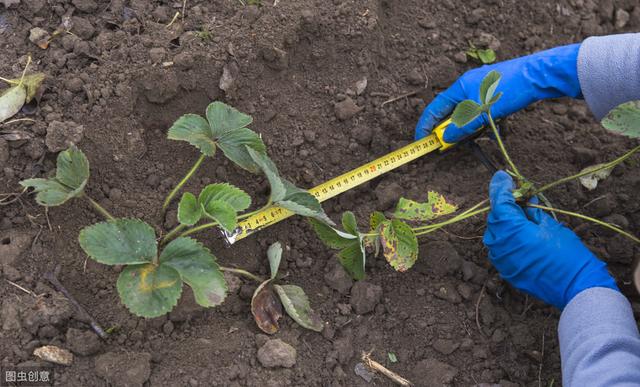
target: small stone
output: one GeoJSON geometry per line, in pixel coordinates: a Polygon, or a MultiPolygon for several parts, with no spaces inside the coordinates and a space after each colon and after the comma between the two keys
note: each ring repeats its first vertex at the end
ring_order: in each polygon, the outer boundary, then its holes
{"type": "Polygon", "coordinates": [[[352,286],[350,303],[355,313],[362,315],[373,311],[382,298],[383,291],[381,287],[377,285],[364,281],[360,281],[352,286]]]}
{"type": "Polygon", "coordinates": [[[45,30],[39,27],[35,27],[30,30],[29,37],[29,41],[43,49],[47,48],[50,37],[49,33],[45,30]]]}
{"type": "Polygon", "coordinates": [[[467,55],[465,52],[459,52],[455,54],[453,58],[455,62],[463,64],[467,63],[468,60],[467,55]]]}
{"type": "Polygon", "coordinates": [[[448,355],[452,353],[457,350],[460,345],[460,344],[456,343],[451,340],[445,339],[436,339],[432,345],[432,346],[436,351],[444,355],[448,355]]]}
{"type": "Polygon", "coordinates": [[[630,15],[628,12],[623,9],[617,9],[615,15],[615,26],[617,29],[621,29],[625,27],[628,23],[630,19],[630,15]]]}
{"type": "Polygon", "coordinates": [[[234,62],[230,62],[223,67],[223,72],[220,78],[219,83],[219,88],[226,92],[230,92],[233,88],[236,79],[236,75],[239,71],[237,67],[234,62]]]}
{"type": "Polygon", "coordinates": [[[61,365],[70,366],[73,361],[73,355],[70,351],[56,346],[50,345],[37,348],[34,350],[33,354],[37,357],[45,361],[61,365]]]}
{"type": "Polygon", "coordinates": [[[552,110],[554,114],[559,115],[567,115],[569,108],[564,104],[557,103],[552,105],[552,110]]]}
{"type": "Polygon", "coordinates": [[[500,48],[501,44],[499,40],[493,35],[488,33],[482,32],[481,32],[478,39],[478,45],[482,47],[488,48],[493,50],[496,51],[500,48]]]}
{"type": "Polygon", "coordinates": [[[473,290],[470,285],[469,285],[465,283],[462,283],[458,284],[457,289],[458,293],[462,296],[463,299],[467,300],[471,299],[471,298],[473,294],[473,290]]]}
{"type": "Polygon", "coordinates": [[[414,68],[406,75],[406,79],[407,81],[410,85],[419,86],[423,86],[425,82],[423,75],[416,69],[414,68]]]}
{"type": "Polygon", "coordinates": [[[68,328],[66,335],[66,342],[72,352],[81,356],[90,356],[100,351],[102,344],[99,337],[93,332],[87,330],[83,330],[72,328],[68,328]]]}
{"type": "Polygon", "coordinates": [[[460,295],[452,284],[447,283],[439,287],[438,291],[434,295],[439,298],[454,304],[461,303],[462,299],[460,295]]]}
{"type": "Polygon", "coordinates": [[[84,126],[75,123],[70,121],[65,122],[55,121],[51,121],[48,127],[45,142],[49,151],[55,153],[66,149],[73,145],[75,145],[83,139],[84,126]]]}
{"type": "Polygon", "coordinates": [[[349,119],[353,117],[360,112],[363,108],[358,106],[349,96],[342,101],[334,104],[335,115],[339,120],[344,121],[349,119]]]}
{"type": "Polygon", "coordinates": [[[118,353],[110,352],[99,356],[95,360],[95,371],[97,375],[105,380],[110,384],[115,386],[132,387],[142,387],[144,383],[148,380],[151,373],[151,355],[146,352],[139,353],[131,352],[118,353]]]}
{"type": "Polygon", "coordinates": [[[351,288],[353,284],[353,280],[345,270],[340,264],[335,264],[332,270],[324,275],[324,279],[328,286],[342,294],[346,294],[351,288]]]}
{"type": "Polygon", "coordinates": [[[81,78],[77,77],[72,77],[65,82],[65,85],[66,89],[72,92],[77,93],[82,91],[84,83],[81,78]]]}
{"type": "Polygon", "coordinates": [[[363,78],[356,82],[355,85],[355,89],[356,95],[360,95],[366,90],[368,83],[367,79],[368,78],[364,77],[363,78]]]}
{"type": "Polygon", "coordinates": [[[282,367],[289,368],[293,367],[296,363],[297,352],[295,348],[279,339],[270,339],[258,351],[257,356],[259,361],[263,367],[270,368],[282,367]]]}
{"type": "Polygon", "coordinates": [[[369,368],[362,363],[361,364],[360,362],[355,365],[354,369],[354,373],[362,378],[368,383],[370,383],[373,379],[375,375],[369,369],[369,368]]]}

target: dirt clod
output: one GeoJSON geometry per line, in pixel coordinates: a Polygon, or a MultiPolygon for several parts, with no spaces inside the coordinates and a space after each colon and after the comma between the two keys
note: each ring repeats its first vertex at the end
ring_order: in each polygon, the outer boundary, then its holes
{"type": "Polygon", "coordinates": [[[362,315],[373,311],[380,301],[382,296],[382,289],[380,286],[364,281],[360,281],[355,283],[351,289],[351,294],[350,303],[354,311],[358,314],[362,315]]]}
{"type": "Polygon", "coordinates": [[[363,108],[358,106],[350,97],[346,97],[343,101],[337,102],[334,106],[335,114],[338,119],[342,121],[348,120],[358,114],[363,108]]]}
{"type": "Polygon", "coordinates": [[[448,364],[431,358],[420,361],[415,367],[414,372],[416,376],[411,380],[419,380],[424,383],[423,386],[428,387],[439,387],[451,383],[459,372],[457,368],[448,364]]]}
{"type": "Polygon", "coordinates": [[[433,241],[423,248],[420,249],[421,256],[414,267],[423,274],[434,274],[439,277],[442,277],[448,275],[452,275],[460,269],[463,263],[457,251],[451,243],[444,241],[433,241]]]}
{"type": "Polygon", "coordinates": [[[279,339],[270,339],[258,351],[257,356],[260,363],[263,367],[270,368],[284,367],[289,368],[293,367],[296,363],[297,352],[295,348],[279,339]]]}
{"type": "Polygon", "coordinates": [[[335,264],[330,272],[326,273],[324,277],[326,283],[333,289],[345,295],[353,285],[353,281],[349,275],[340,264],[335,264]]]}
{"type": "Polygon", "coordinates": [[[110,352],[99,356],[95,360],[95,368],[97,375],[109,383],[115,386],[132,387],[140,387],[148,380],[151,373],[151,369],[150,365],[151,359],[151,355],[146,352],[137,353],[133,352],[127,353],[122,353],[110,352]]]}
{"type": "Polygon", "coordinates": [[[66,335],[66,342],[72,352],[81,356],[89,356],[99,352],[102,346],[102,343],[97,335],[91,331],[72,328],[68,328],[66,335]]]}
{"type": "Polygon", "coordinates": [[[84,129],[84,125],[79,125],[71,121],[64,122],[56,121],[52,121],[47,128],[47,133],[45,142],[49,151],[52,152],[58,152],[67,149],[70,145],[75,145],[81,141],[83,137],[84,129]]]}

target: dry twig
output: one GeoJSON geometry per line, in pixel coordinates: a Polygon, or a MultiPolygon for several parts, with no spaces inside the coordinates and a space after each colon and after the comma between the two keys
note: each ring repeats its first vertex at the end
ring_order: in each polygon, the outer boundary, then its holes
{"type": "Polygon", "coordinates": [[[417,94],[420,91],[418,90],[415,91],[403,94],[399,96],[389,99],[385,101],[381,104],[381,107],[383,107],[387,104],[406,98],[417,94]]]}
{"type": "Polygon", "coordinates": [[[401,386],[413,386],[413,383],[406,379],[391,371],[379,363],[370,358],[371,352],[363,352],[361,358],[364,364],[373,371],[381,373],[390,379],[397,384],[401,386]]]}
{"type": "Polygon", "coordinates": [[[108,335],[102,328],[100,325],[86,310],[70,293],[59,280],[57,276],[60,270],[60,266],[58,265],[53,272],[49,272],[44,275],[44,278],[48,280],[52,284],[56,290],[60,292],[74,305],[81,315],[83,315],[89,322],[91,327],[97,335],[103,339],[107,339],[108,335]]]}
{"type": "Polygon", "coordinates": [[[486,286],[486,282],[485,282],[482,287],[475,306],[475,319],[477,327],[480,333],[484,336],[484,333],[481,327],[479,317],[479,306],[482,299],[484,295],[486,286]]]}

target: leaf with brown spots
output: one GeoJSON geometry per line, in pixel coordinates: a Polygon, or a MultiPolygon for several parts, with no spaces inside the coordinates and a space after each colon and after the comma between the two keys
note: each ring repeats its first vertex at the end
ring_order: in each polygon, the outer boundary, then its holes
{"type": "Polygon", "coordinates": [[[384,256],[394,269],[401,272],[408,270],[414,264],[417,259],[418,253],[418,243],[416,235],[411,228],[405,223],[397,219],[384,222],[380,226],[380,242],[382,246],[384,256]]]}
{"type": "Polygon", "coordinates": [[[427,221],[455,212],[458,208],[453,204],[448,202],[443,195],[433,191],[429,191],[427,202],[422,203],[403,198],[400,198],[394,213],[394,218],[412,221],[418,221],[422,222],[427,221]]]}
{"type": "Polygon", "coordinates": [[[283,315],[283,307],[271,285],[271,280],[267,280],[260,285],[254,292],[251,303],[251,310],[258,327],[264,332],[268,334],[275,334],[279,329],[278,321],[283,315]]]}

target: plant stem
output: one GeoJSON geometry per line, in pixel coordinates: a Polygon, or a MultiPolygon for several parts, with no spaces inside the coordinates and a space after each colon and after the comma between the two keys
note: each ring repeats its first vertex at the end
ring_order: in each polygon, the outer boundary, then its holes
{"type": "Polygon", "coordinates": [[[181,224],[177,226],[166,235],[165,235],[161,241],[161,245],[163,245],[172,239],[177,234],[181,231],[187,226],[183,224],[181,224]]]}
{"type": "Polygon", "coordinates": [[[453,223],[468,217],[467,215],[477,210],[478,208],[487,203],[488,199],[485,199],[471,207],[463,212],[445,221],[437,223],[430,224],[414,228],[413,227],[413,231],[419,231],[435,227],[437,228],[446,223],[447,224],[453,223]]]}
{"type": "Polygon", "coordinates": [[[221,266],[219,266],[220,270],[224,272],[228,272],[238,274],[244,276],[253,280],[259,283],[265,282],[264,281],[264,279],[249,272],[245,270],[221,266]]]}
{"type": "Polygon", "coordinates": [[[94,200],[85,193],[83,193],[83,197],[88,200],[90,204],[94,207],[95,210],[108,220],[112,221],[116,219],[104,208],[94,200]]]}
{"type": "Polygon", "coordinates": [[[193,166],[185,176],[169,194],[165,200],[162,209],[163,212],[165,212],[172,200],[178,192],[184,185],[193,175],[197,170],[205,159],[206,155],[201,154],[193,166]]]}
{"type": "Polygon", "coordinates": [[[520,173],[508,154],[506,149],[491,115],[491,114],[488,110],[487,114],[491,128],[496,139],[500,149],[506,161],[509,165],[513,172],[520,180],[524,180],[524,177],[520,173]]]}
{"type": "Polygon", "coordinates": [[[179,237],[184,237],[203,230],[213,227],[218,226],[219,222],[209,222],[211,223],[202,224],[189,229],[186,231],[180,234],[179,237]]]}
{"type": "Polygon", "coordinates": [[[583,176],[595,173],[601,170],[612,168],[624,161],[636,152],[640,150],[640,146],[637,146],[628,152],[618,158],[607,163],[603,164],[598,168],[591,170],[583,171],[577,174],[563,178],[547,184],[538,189],[533,192],[533,195],[537,194],[544,191],[563,183],[579,178],[583,176]]]}
{"type": "Polygon", "coordinates": [[[470,217],[489,211],[490,207],[487,206],[482,208],[451,219],[446,221],[427,226],[415,229],[412,230],[417,231],[415,235],[419,236],[427,234],[437,230],[447,225],[452,224],[470,217]]]}
{"type": "Polygon", "coordinates": [[[640,239],[625,231],[609,223],[602,221],[598,219],[587,216],[577,213],[540,205],[529,203],[528,202],[527,206],[544,210],[549,211],[557,212],[565,215],[572,216],[595,223],[618,233],[640,244],[640,239]]]}
{"type": "Polygon", "coordinates": [[[28,68],[31,63],[32,59],[30,55],[29,55],[24,69],[22,75],[18,84],[18,86],[22,85],[22,84],[28,68]]]}

